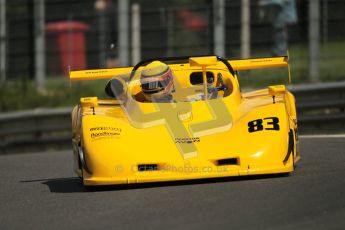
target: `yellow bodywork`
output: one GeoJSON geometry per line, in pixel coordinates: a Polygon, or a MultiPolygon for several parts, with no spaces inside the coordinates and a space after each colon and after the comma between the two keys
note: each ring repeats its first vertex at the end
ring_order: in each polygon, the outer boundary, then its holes
{"type": "MultiPolygon", "coordinates": [[[[284,86],[270,86],[264,89],[241,94],[236,74],[231,73],[225,65],[214,57],[193,57],[186,63],[169,65],[174,73],[175,101],[170,103],[149,103],[136,101],[135,96],[141,91],[139,80],[141,67],[126,85],[126,100],[101,100],[95,97],[82,98],[79,105],[74,108],[72,113],[73,145],[75,165],[75,172],[82,178],[85,185],[124,184],[163,181],[264,174],[287,173],[294,171],[294,163],[300,159],[297,150],[297,120],[294,97],[284,86]],[[200,84],[192,84],[190,78],[192,74],[197,73],[205,84],[206,71],[213,73],[214,81],[207,86],[200,84]],[[220,83],[219,75],[228,89],[219,91],[216,98],[209,98],[203,94],[211,87],[218,87],[220,83]]],[[[260,68],[288,67],[287,59],[283,57],[260,59],[229,61],[234,71],[255,68],[260,68]]],[[[73,71],[70,75],[72,80],[86,80],[129,76],[133,67],[106,70],[73,71]]]]}

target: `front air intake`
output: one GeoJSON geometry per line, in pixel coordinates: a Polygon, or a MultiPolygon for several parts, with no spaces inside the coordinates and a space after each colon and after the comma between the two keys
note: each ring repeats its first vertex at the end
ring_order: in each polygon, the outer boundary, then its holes
{"type": "Polygon", "coordinates": [[[137,169],[138,169],[139,172],[148,171],[155,171],[159,170],[158,164],[139,164],[137,169]]]}
{"type": "Polygon", "coordinates": [[[237,158],[227,158],[223,159],[216,160],[216,162],[215,162],[217,166],[232,165],[239,165],[239,159],[237,158]]]}

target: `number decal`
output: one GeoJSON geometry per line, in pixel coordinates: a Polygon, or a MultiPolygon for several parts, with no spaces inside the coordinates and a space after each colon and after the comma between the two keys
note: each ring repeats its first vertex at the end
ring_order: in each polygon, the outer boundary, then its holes
{"type": "Polygon", "coordinates": [[[269,118],[264,118],[264,120],[268,120],[267,123],[268,126],[271,126],[264,129],[268,130],[280,130],[279,121],[280,120],[276,117],[267,117],[269,118]]]}
{"type": "Polygon", "coordinates": [[[251,132],[262,131],[264,129],[263,124],[263,120],[261,119],[257,119],[259,120],[254,120],[248,123],[248,131],[251,132]]]}
{"type": "Polygon", "coordinates": [[[279,118],[275,117],[266,117],[268,118],[259,119],[248,122],[248,132],[252,133],[253,132],[261,131],[266,130],[280,130],[279,122],[279,118]]]}

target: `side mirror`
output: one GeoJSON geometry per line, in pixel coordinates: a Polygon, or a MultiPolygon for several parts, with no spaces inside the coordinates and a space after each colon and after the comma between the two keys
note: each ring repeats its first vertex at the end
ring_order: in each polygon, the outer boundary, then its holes
{"type": "Polygon", "coordinates": [[[217,57],[215,56],[208,56],[204,57],[193,57],[189,58],[189,63],[191,67],[196,66],[201,67],[205,67],[215,65],[217,65],[217,57]]]}
{"type": "Polygon", "coordinates": [[[127,86],[125,82],[121,79],[115,78],[111,79],[110,79],[106,85],[105,90],[106,94],[111,97],[116,99],[117,100],[123,100],[126,96],[127,86]]]}
{"type": "Polygon", "coordinates": [[[273,105],[275,103],[275,99],[276,95],[281,95],[286,93],[286,87],[283,85],[276,85],[272,86],[268,86],[268,91],[270,96],[272,96],[273,101],[273,105]]]}
{"type": "Polygon", "coordinates": [[[83,97],[85,98],[81,98],[80,101],[81,105],[84,107],[94,107],[98,106],[98,98],[96,97],[83,97]]]}
{"type": "Polygon", "coordinates": [[[272,86],[268,86],[269,94],[272,96],[274,96],[278,94],[285,94],[286,90],[286,87],[283,85],[276,85],[272,86]]]}

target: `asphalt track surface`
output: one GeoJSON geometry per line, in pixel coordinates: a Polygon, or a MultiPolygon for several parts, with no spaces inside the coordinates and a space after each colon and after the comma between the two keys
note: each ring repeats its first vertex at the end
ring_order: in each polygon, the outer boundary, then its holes
{"type": "Polygon", "coordinates": [[[300,140],[300,150],[302,158],[293,175],[280,177],[274,176],[202,180],[182,182],[146,184],[142,185],[113,186],[89,191],[84,189],[72,171],[71,151],[34,154],[0,155],[0,229],[162,229],[320,229],[345,229],[345,137],[321,138],[308,137],[300,140]]]}

